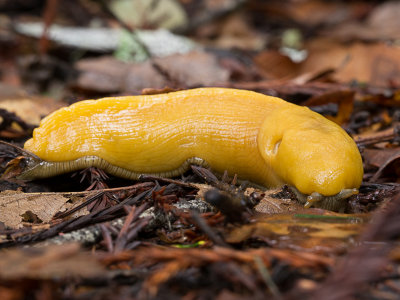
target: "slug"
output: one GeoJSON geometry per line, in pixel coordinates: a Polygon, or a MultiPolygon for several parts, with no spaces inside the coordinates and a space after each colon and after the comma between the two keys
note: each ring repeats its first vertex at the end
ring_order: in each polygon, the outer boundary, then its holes
{"type": "Polygon", "coordinates": [[[341,127],[307,108],[292,104],[281,99],[250,91],[222,88],[199,88],[190,90],[154,95],[116,97],[82,101],[56,111],[44,118],[33,133],[33,138],[25,142],[24,149],[33,154],[20,178],[29,180],[48,177],[93,166],[100,168],[113,175],[129,179],[138,179],[141,174],[168,177],[176,176],[185,172],[191,164],[210,166],[213,170],[221,173],[225,170],[242,178],[266,187],[274,187],[286,184],[290,185],[307,206],[335,206],[340,200],[356,193],[361,183],[363,174],[362,159],[355,142],[341,127]]]}

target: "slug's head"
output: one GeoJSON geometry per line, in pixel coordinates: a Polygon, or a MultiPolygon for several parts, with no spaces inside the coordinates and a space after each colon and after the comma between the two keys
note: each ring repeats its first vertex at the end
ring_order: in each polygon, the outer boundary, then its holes
{"type": "Polygon", "coordinates": [[[276,111],[267,116],[263,123],[258,136],[258,145],[260,153],[272,170],[270,171],[282,181],[294,187],[300,192],[307,195],[318,193],[324,196],[338,195],[342,190],[358,188],[361,184],[363,173],[363,169],[361,156],[355,143],[341,127],[307,108],[289,105],[276,111]]]}

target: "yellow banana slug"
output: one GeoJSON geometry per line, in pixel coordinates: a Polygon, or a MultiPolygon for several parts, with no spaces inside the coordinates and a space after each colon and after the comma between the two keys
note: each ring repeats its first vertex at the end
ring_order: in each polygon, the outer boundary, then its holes
{"type": "Polygon", "coordinates": [[[355,143],[341,127],[305,107],[301,107],[277,98],[249,91],[223,88],[201,88],[164,94],[107,98],[82,101],[56,111],[42,120],[39,127],[34,130],[33,137],[25,143],[24,148],[37,156],[41,161],[30,162],[20,177],[26,179],[43,178],[92,166],[98,167],[115,176],[137,179],[142,173],[168,177],[183,174],[191,163],[210,166],[214,170],[221,173],[225,170],[242,178],[267,187],[272,187],[287,184],[294,187],[302,194],[332,196],[344,191],[358,189],[361,183],[363,174],[362,159],[355,143]]]}

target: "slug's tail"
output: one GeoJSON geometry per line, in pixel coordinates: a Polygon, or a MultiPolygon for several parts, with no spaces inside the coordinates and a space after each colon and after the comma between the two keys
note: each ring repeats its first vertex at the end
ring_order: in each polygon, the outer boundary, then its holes
{"type": "Polygon", "coordinates": [[[0,140],[0,144],[2,144],[17,150],[21,155],[16,157],[7,163],[6,169],[2,175],[1,174],[1,179],[7,179],[15,177],[19,178],[20,176],[24,174],[25,170],[32,164],[36,165],[41,163],[42,161],[40,158],[31,152],[24,149],[16,145],[0,140]]]}
{"type": "Polygon", "coordinates": [[[29,157],[36,160],[41,160],[40,158],[31,152],[20,147],[16,145],[0,140],[0,144],[3,144],[15,149],[21,153],[22,154],[27,156],[25,157],[29,157]]]}

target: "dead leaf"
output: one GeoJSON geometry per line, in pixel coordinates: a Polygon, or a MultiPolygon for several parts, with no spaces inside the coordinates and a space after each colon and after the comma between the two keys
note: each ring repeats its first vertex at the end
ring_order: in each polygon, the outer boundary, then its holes
{"type": "Polygon", "coordinates": [[[129,67],[126,75],[122,83],[122,91],[131,94],[140,94],[142,90],[147,88],[160,89],[165,88],[163,87],[168,86],[169,82],[153,65],[151,61],[147,61],[142,63],[133,64],[129,67]]]}
{"type": "Polygon", "coordinates": [[[369,215],[347,214],[340,214],[318,209],[308,209],[306,210],[301,210],[296,213],[286,214],[278,214],[269,216],[263,215],[258,217],[256,222],[233,229],[226,237],[226,241],[230,243],[239,243],[251,238],[257,238],[267,242],[275,247],[284,248],[306,249],[316,251],[324,251],[333,252],[340,251],[348,247],[354,240],[364,227],[369,215]]]}
{"type": "MultiPolygon", "coordinates": [[[[0,222],[3,222],[7,226],[13,228],[18,228],[23,227],[24,217],[28,211],[31,216],[33,214],[44,223],[49,222],[57,212],[65,210],[76,204],[66,203],[71,200],[64,194],[58,193],[26,193],[14,191],[2,191],[0,194],[0,222]]],[[[84,208],[83,213],[87,213],[84,208]]]]}
{"type": "Polygon", "coordinates": [[[20,98],[24,98],[28,97],[28,93],[23,89],[15,85],[11,85],[3,82],[0,82],[0,100],[9,99],[20,98]]]}
{"type": "Polygon", "coordinates": [[[260,34],[253,28],[251,26],[246,17],[241,10],[236,13],[231,15],[212,25],[214,30],[208,32],[210,36],[208,40],[202,40],[203,44],[225,49],[239,49],[251,51],[255,51],[263,49],[266,43],[266,38],[260,34]]]}
{"type": "Polygon", "coordinates": [[[277,51],[271,50],[267,50],[261,52],[254,57],[254,62],[259,68],[260,73],[267,79],[290,79],[295,77],[299,75],[299,71],[302,65],[292,61],[289,57],[284,55],[277,51]]]}
{"type": "Polygon", "coordinates": [[[329,91],[321,95],[316,95],[307,100],[303,105],[309,106],[322,105],[332,103],[338,103],[338,112],[336,116],[331,116],[327,115],[326,117],[331,120],[340,125],[342,125],[349,121],[353,110],[353,105],[355,92],[350,90],[341,90],[339,89],[335,91],[329,91]]]}
{"type": "Polygon", "coordinates": [[[366,20],[353,20],[343,24],[340,24],[334,28],[330,28],[329,33],[330,37],[338,38],[344,42],[351,42],[355,40],[372,41],[392,40],[400,38],[400,34],[398,29],[400,25],[400,20],[398,17],[400,9],[400,4],[396,1],[383,1],[382,3],[374,8],[366,20]]]}
{"type": "MultiPolygon", "coordinates": [[[[182,271],[187,269],[209,267],[215,264],[217,268],[224,268],[233,263],[240,267],[244,266],[250,276],[258,274],[255,258],[259,258],[264,266],[268,269],[274,265],[282,262],[286,266],[291,266],[299,269],[304,268],[317,272],[324,268],[331,267],[334,262],[332,258],[312,253],[307,253],[300,251],[294,251],[278,249],[263,248],[239,250],[222,247],[215,247],[211,249],[196,248],[181,249],[150,245],[147,247],[141,247],[132,251],[126,251],[119,254],[108,254],[102,257],[103,263],[114,267],[125,266],[120,262],[127,262],[131,265],[149,269],[150,276],[146,277],[142,285],[142,292],[148,295],[155,295],[162,284],[171,279],[182,271]]],[[[235,285],[239,282],[236,276],[235,285]]],[[[255,278],[250,281],[253,282],[259,279],[255,278]]]]}
{"type": "Polygon", "coordinates": [[[297,201],[292,200],[289,198],[282,198],[274,196],[274,195],[281,190],[267,190],[265,195],[260,201],[254,208],[256,212],[264,214],[269,214],[286,213],[292,211],[296,211],[301,209],[304,207],[297,201]]]}
{"type": "Polygon", "coordinates": [[[80,74],[77,79],[75,85],[79,88],[86,90],[91,90],[104,93],[110,93],[120,91],[122,83],[128,71],[129,65],[112,57],[107,56],[103,56],[99,58],[90,58],[81,60],[76,63],[76,67],[80,74]]]}
{"type": "Polygon", "coordinates": [[[374,149],[364,149],[363,153],[363,157],[366,164],[373,166],[378,168],[383,165],[391,158],[395,155],[400,153],[400,147],[395,147],[397,148],[374,149]]]}
{"type": "Polygon", "coordinates": [[[318,26],[323,24],[330,25],[339,24],[352,19],[362,16],[369,10],[370,6],[367,4],[357,2],[357,3],[328,2],[316,0],[310,0],[306,1],[298,1],[292,2],[288,9],[288,13],[295,21],[311,26],[318,26]]]}
{"type": "Polygon", "coordinates": [[[288,24],[293,24],[295,22],[301,24],[305,27],[317,27],[323,25],[337,25],[356,18],[364,17],[371,9],[371,4],[360,1],[352,2],[346,2],[311,0],[305,1],[253,1],[249,3],[250,8],[251,8],[258,13],[263,13],[268,21],[271,19],[278,23],[291,22],[288,24]]]}
{"type": "Polygon", "coordinates": [[[386,142],[393,139],[395,137],[395,133],[393,128],[387,128],[387,129],[380,131],[376,132],[376,130],[372,130],[366,131],[353,137],[356,143],[360,145],[365,145],[386,142]]]}
{"type": "Polygon", "coordinates": [[[168,81],[154,67],[152,63],[148,61],[141,63],[125,63],[112,57],[102,57],[98,58],[84,59],[77,63],[77,67],[80,72],[75,84],[78,88],[90,91],[105,93],[113,93],[117,92],[133,94],[140,94],[141,90],[148,88],[162,88],[168,85],[168,81]]]}
{"type": "Polygon", "coordinates": [[[41,279],[70,278],[82,278],[94,277],[104,271],[104,269],[92,254],[88,252],[83,252],[78,244],[66,244],[61,246],[52,246],[44,248],[28,248],[14,249],[7,251],[3,251],[0,257],[0,278],[3,280],[19,280],[29,278],[37,280],[41,279]]]}
{"type": "Polygon", "coordinates": [[[383,43],[369,44],[356,43],[349,46],[345,46],[328,39],[316,39],[307,45],[309,55],[302,65],[301,73],[330,68],[336,69],[336,73],[332,77],[339,82],[348,82],[355,80],[368,83],[372,85],[386,87],[394,83],[400,83],[400,47],[396,46],[391,46],[383,43]]]}
{"type": "Polygon", "coordinates": [[[165,73],[167,74],[169,78],[175,82],[180,86],[192,87],[205,86],[215,86],[227,82],[230,76],[229,72],[218,65],[218,61],[214,55],[204,52],[195,51],[185,54],[174,55],[164,58],[157,58],[152,61],[165,73]]]}
{"type": "Polygon", "coordinates": [[[368,27],[373,30],[374,33],[376,33],[376,37],[385,38],[383,37],[389,38],[396,39],[400,38],[400,34],[398,29],[400,26],[399,11],[400,13],[400,3],[397,1],[385,1],[374,9],[369,17],[367,21],[368,27]]]}
{"type": "Polygon", "coordinates": [[[13,112],[28,124],[34,124],[38,125],[43,117],[60,108],[67,105],[66,103],[59,101],[54,101],[54,99],[41,97],[23,97],[19,98],[4,98],[0,100],[0,108],[6,109],[8,111],[13,112]]]}
{"type": "Polygon", "coordinates": [[[396,151],[389,157],[387,159],[379,168],[378,170],[372,177],[369,181],[372,182],[376,182],[378,178],[379,178],[386,172],[390,172],[395,174],[394,178],[399,178],[400,174],[400,150],[396,151]]]}

